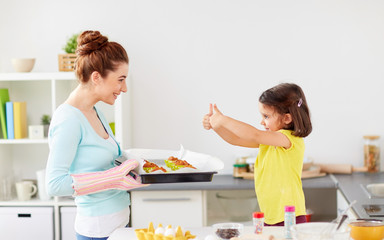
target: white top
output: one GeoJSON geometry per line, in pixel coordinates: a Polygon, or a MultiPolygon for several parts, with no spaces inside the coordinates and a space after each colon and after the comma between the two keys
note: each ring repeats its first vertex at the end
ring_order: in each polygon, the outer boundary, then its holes
{"type": "Polygon", "coordinates": [[[118,148],[117,144],[113,138],[112,138],[110,134],[109,136],[106,140],[112,144],[114,145],[114,147],[118,148]]]}
{"type": "Polygon", "coordinates": [[[129,207],[119,212],[107,215],[101,216],[83,216],[77,213],[75,221],[75,231],[79,234],[84,236],[98,238],[107,237],[111,235],[113,231],[119,228],[124,228],[129,222],[130,211],[129,207]]]}

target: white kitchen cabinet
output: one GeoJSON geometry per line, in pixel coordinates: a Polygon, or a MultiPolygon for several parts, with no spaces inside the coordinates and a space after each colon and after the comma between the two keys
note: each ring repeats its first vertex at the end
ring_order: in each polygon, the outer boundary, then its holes
{"type": "Polygon", "coordinates": [[[77,211],[76,212],[77,207],[60,207],[60,216],[61,236],[61,240],[74,240],[76,235],[75,229],[74,228],[74,224],[77,211]]]}
{"type": "Polygon", "coordinates": [[[6,237],[10,239],[17,240],[33,239],[46,240],[52,240],[54,237],[54,230],[53,211],[53,207],[0,207],[0,230],[2,238],[6,237]]]}
{"type": "Polygon", "coordinates": [[[354,212],[352,208],[350,208],[348,209],[350,203],[346,200],[343,194],[340,190],[337,190],[337,216],[339,216],[345,212],[345,210],[347,210],[346,214],[347,214],[349,219],[356,219],[358,218],[356,213],[354,212]]]}
{"type": "Polygon", "coordinates": [[[205,226],[206,216],[206,200],[204,191],[197,190],[189,191],[131,191],[131,226],[134,228],[146,228],[151,221],[155,227],[160,223],[164,226],[171,225],[174,227],[178,226],[187,227],[200,227],[205,226]]]}
{"type": "MultiPolygon", "coordinates": [[[[10,101],[23,101],[27,102],[27,125],[41,125],[40,119],[42,115],[47,114],[51,116],[57,107],[64,102],[70,93],[78,85],[74,72],[59,72],[45,73],[32,72],[28,73],[0,73],[0,88],[8,88],[10,101]]],[[[0,139],[0,179],[7,177],[12,173],[14,181],[18,181],[24,179],[36,179],[36,171],[44,169],[49,152],[48,142],[47,138],[43,139],[0,139]]],[[[128,77],[127,82],[128,92],[121,95],[116,101],[114,107],[100,102],[97,105],[104,114],[108,122],[115,122],[115,137],[123,149],[127,149],[130,144],[130,126],[129,109],[122,106],[130,106],[129,100],[130,82],[128,77]]],[[[45,206],[53,208],[54,224],[54,239],[59,240],[61,235],[60,230],[60,207],[65,206],[74,206],[74,201],[57,197],[49,201],[42,201],[35,199],[29,201],[21,202],[17,200],[6,201],[0,202],[0,207],[6,207],[11,206],[16,208],[32,206],[40,207],[45,206]]]]}

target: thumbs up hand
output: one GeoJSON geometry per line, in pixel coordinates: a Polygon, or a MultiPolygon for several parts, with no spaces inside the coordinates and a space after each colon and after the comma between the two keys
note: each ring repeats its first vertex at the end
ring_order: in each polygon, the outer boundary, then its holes
{"type": "Polygon", "coordinates": [[[217,107],[216,104],[212,105],[211,103],[209,106],[209,111],[204,117],[202,123],[203,123],[203,127],[207,130],[213,129],[211,124],[212,120],[216,119],[222,114],[217,107]]]}

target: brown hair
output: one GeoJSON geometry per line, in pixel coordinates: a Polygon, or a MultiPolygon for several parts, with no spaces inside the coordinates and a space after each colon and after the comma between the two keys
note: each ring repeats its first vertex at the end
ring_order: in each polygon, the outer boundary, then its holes
{"type": "Polygon", "coordinates": [[[77,46],[76,53],[77,57],[75,63],[75,73],[80,82],[86,83],[89,79],[92,73],[92,72],[96,71],[100,73],[102,77],[106,77],[109,71],[114,71],[120,63],[129,63],[128,55],[123,47],[119,43],[115,42],[109,42],[106,36],[101,35],[99,31],[84,31],[78,36],[77,41],[77,46]]]}
{"type": "Polygon", "coordinates": [[[301,88],[297,85],[292,83],[282,83],[263,92],[259,98],[259,102],[268,106],[272,107],[280,114],[284,114],[289,113],[292,117],[292,121],[290,125],[285,129],[293,130],[293,135],[300,137],[306,137],[311,133],[312,129],[312,125],[308,105],[304,93],[301,88]]]}

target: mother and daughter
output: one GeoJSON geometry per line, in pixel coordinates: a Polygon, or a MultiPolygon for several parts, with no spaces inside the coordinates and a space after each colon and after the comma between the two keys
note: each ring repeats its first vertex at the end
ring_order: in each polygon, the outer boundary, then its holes
{"type": "MultiPolygon", "coordinates": [[[[104,240],[117,228],[126,226],[129,222],[130,208],[130,199],[128,190],[145,186],[137,174],[128,174],[139,165],[136,159],[129,159],[119,166],[114,166],[114,160],[122,156],[123,152],[103,114],[95,105],[98,101],[113,105],[120,94],[127,91],[126,79],[128,75],[129,61],[126,51],[119,43],[110,41],[98,31],[85,31],[79,35],[76,53],[75,71],[79,84],[69,96],[67,100],[57,108],[53,115],[48,136],[50,151],[46,168],[46,182],[48,193],[52,196],[74,196],[77,209],[75,228],[78,240],[89,240],[93,239],[104,240]]],[[[307,103],[303,92],[300,87],[294,84],[281,84],[264,92],[259,99],[259,108],[262,118],[261,124],[265,127],[265,131],[259,130],[247,124],[223,115],[216,106],[210,105],[209,113],[204,117],[203,124],[206,129],[212,129],[229,144],[260,149],[255,165],[255,188],[261,210],[265,213],[265,223],[271,225],[282,224],[284,220],[284,205],[295,205],[298,223],[305,221],[305,203],[301,180],[301,174],[304,151],[304,139],[312,130],[307,103]]]]}

